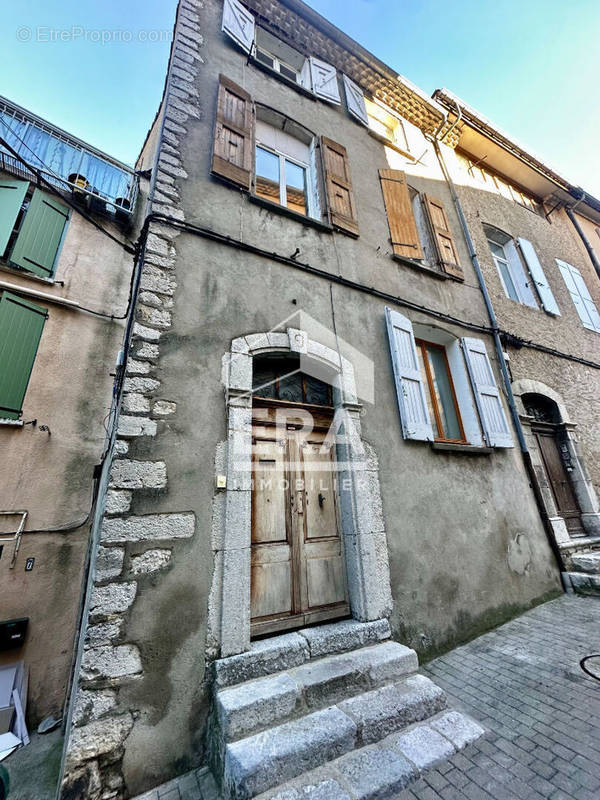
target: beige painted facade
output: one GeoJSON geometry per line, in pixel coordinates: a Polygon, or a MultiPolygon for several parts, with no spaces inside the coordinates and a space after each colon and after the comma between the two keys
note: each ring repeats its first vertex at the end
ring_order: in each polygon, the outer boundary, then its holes
{"type": "MultiPolygon", "coordinates": [[[[123,321],[106,319],[52,301],[64,298],[91,309],[118,316],[126,312],[132,266],[132,257],[73,209],[69,220],[52,281],[45,280],[0,263],[0,294],[8,290],[48,310],[24,402],[20,422],[0,420],[0,511],[27,510],[27,518],[15,566],[11,565],[15,542],[0,536],[3,549],[0,565],[0,620],[29,617],[29,625],[24,647],[0,653],[1,665],[23,658],[29,668],[28,723],[35,726],[50,713],[60,719],[71,673],[87,557],[94,488],[94,468],[100,461],[106,443],[105,421],[110,410],[114,369],[123,334],[123,321]],[[24,570],[28,559],[35,559],[31,571],[24,570]]],[[[14,532],[20,516],[0,517],[1,532],[14,532]]],[[[108,219],[97,220],[119,240],[126,241],[122,230],[108,219]]],[[[14,178],[14,174],[2,173],[0,177],[14,178]]]]}

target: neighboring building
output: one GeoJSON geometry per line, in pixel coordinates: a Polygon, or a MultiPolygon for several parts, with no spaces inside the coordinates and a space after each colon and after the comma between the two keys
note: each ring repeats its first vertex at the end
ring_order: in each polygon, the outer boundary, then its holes
{"type": "Polygon", "coordinates": [[[503,336],[513,387],[547,517],[576,590],[598,590],[600,581],[583,573],[596,570],[600,555],[589,559],[589,553],[600,549],[600,509],[596,488],[600,483],[599,375],[600,363],[600,281],[595,266],[600,218],[600,203],[575,187],[447,90],[438,90],[433,96],[447,109],[456,125],[458,159],[453,177],[503,336]],[[523,342],[533,342],[540,347],[523,346],[523,342]]]}
{"type": "Polygon", "coordinates": [[[8,146],[0,146],[0,642],[0,665],[23,659],[29,670],[28,721],[33,727],[50,714],[61,717],[72,672],[76,636],[81,622],[82,585],[87,567],[90,526],[94,508],[97,465],[101,462],[105,445],[105,423],[111,409],[114,368],[124,332],[121,317],[127,309],[133,261],[125,230],[131,226],[130,209],[135,203],[138,182],[133,170],[0,96],[0,136],[8,146]],[[24,643],[14,648],[11,636],[22,629],[7,622],[28,619],[24,643]]]}
{"type": "MultiPolygon", "coordinates": [[[[141,236],[142,284],[126,370],[117,440],[102,525],[98,526],[95,586],[88,600],[89,617],[66,765],[64,797],[129,797],[210,759],[220,780],[226,730],[236,739],[297,712],[289,675],[261,687],[263,704],[234,725],[221,693],[213,707],[214,688],[302,663],[310,653],[348,650],[386,634],[388,619],[394,639],[430,657],[562,591],[554,530],[564,542],[578,521],[548,510],[552,529],[538,511],[550,496],[538,461],[541,495],[519,445],[520,426],[478,272],[443,163],[455,179],[501,328],[516,337],[504,342],[528,442],[545,435],[544,416],[555,401],[581,491],[593,492],[581,465],[596,468],[598,449],[591,423],[598,390],[597,369],[538,351],[524,339],[596,362],[595,331],[582,325],[575,304],[576,267],[594,297],[598,289],[570,222],[559,208],[546,218],[548,194],[570,192],[538,168],[518,167],[512,153],[489,159],[492,192],[480,188],[472,176],[479,133],[447,111],[446,94],[432,100],[298,0],[181,0],[163,102],[136,166],[151,171],[149,218],[141,236]],[[529,269],[537,270],[537,252],[561,315],[553,317],[549,292],[533,290],[514,242],[518,237],[529,269]],[[366,624],[310,632],[305,625],[348,617],[366,624]],[[573,443],[573,419],[582,431],[580,454],[573,443]],[[337,440],[327,435],[333,419],[337,440]]],[[[297,761],[282,770],[255,760],[256,782],[249,780],[242,741],[226,755],[226,786],[243,797],[293,775],[297,761]]],[[[318,724],[306,734],[304,768],[346,751],[316,747],[318,724]]],[[[581,529],[592,534],[597,508],[579,508],[581,529]]],[[[342,686],[348,694],[365,691],[359,668],[342,686]]],[[[349,718],[342,713],[339,728],[324,729],[340,737],[349,718]]],[[[324,692],[316,706],[341,700],[324,692]]]]}

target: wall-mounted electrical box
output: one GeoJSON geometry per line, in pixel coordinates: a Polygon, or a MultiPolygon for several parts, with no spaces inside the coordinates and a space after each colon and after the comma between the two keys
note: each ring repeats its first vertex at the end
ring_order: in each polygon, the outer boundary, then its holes
{"type": "Polygon", "coordinates": [[[0,621],[0,651],[4,651],[21,647],[24,643],[28,625],[29,618],[19,618],[10,620],[0,621]]]}

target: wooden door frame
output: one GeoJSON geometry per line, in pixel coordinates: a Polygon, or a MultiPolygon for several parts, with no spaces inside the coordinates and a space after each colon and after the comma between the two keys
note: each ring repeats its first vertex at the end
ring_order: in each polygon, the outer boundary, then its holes
{"type": "Polygon", "coordinates": [[[338,466],[343,465],[340,475],[340,520],[346,564],[346,572],[351,616],[360,621],[372,621],[391,615],[392,601],[386,536],[382,512],[377,458],[372,448],[362,439],[360,417],[362,407],[357,398],[354,371],[351,362],[323,343],[311,338],[306,331],[290,328],[285,332],[265,332],[248,334],[233,340],[224,360],[223,380],[226,389],[227,439],[216,453],[217,476],[225,469],[227,488],[215,491],[215,510],[213,514],[213,540],[216,544],[212,585],[209,601],[208,637],[211,646],[224,658],[250,649],[250,577],[252,414],[253,357],[270,353],[302,353],[308,368],[313,361],[321,377],[325,369],[335,390],[334,415],[342,424],[343,435],[337,445],[338,466]]]}

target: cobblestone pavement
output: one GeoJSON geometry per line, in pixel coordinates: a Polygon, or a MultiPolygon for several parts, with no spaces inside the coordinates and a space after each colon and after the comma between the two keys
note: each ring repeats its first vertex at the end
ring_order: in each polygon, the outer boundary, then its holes
{"type": "MultiPolygon", "coordinates": [[[[585,675],[579,668],[579,660],[586,654],[600,651],[600,599],[565,595],[526,614],[427,664],[421,671],[445,689],[452,706],[471,715],[487,729],[487,735],[399,794],[398,800],[600,800],[600,683],[585,675]]],[[[144,800],[216,800],[216,794],[207,774],[199,769],[142,796],[144,800]]]]}

